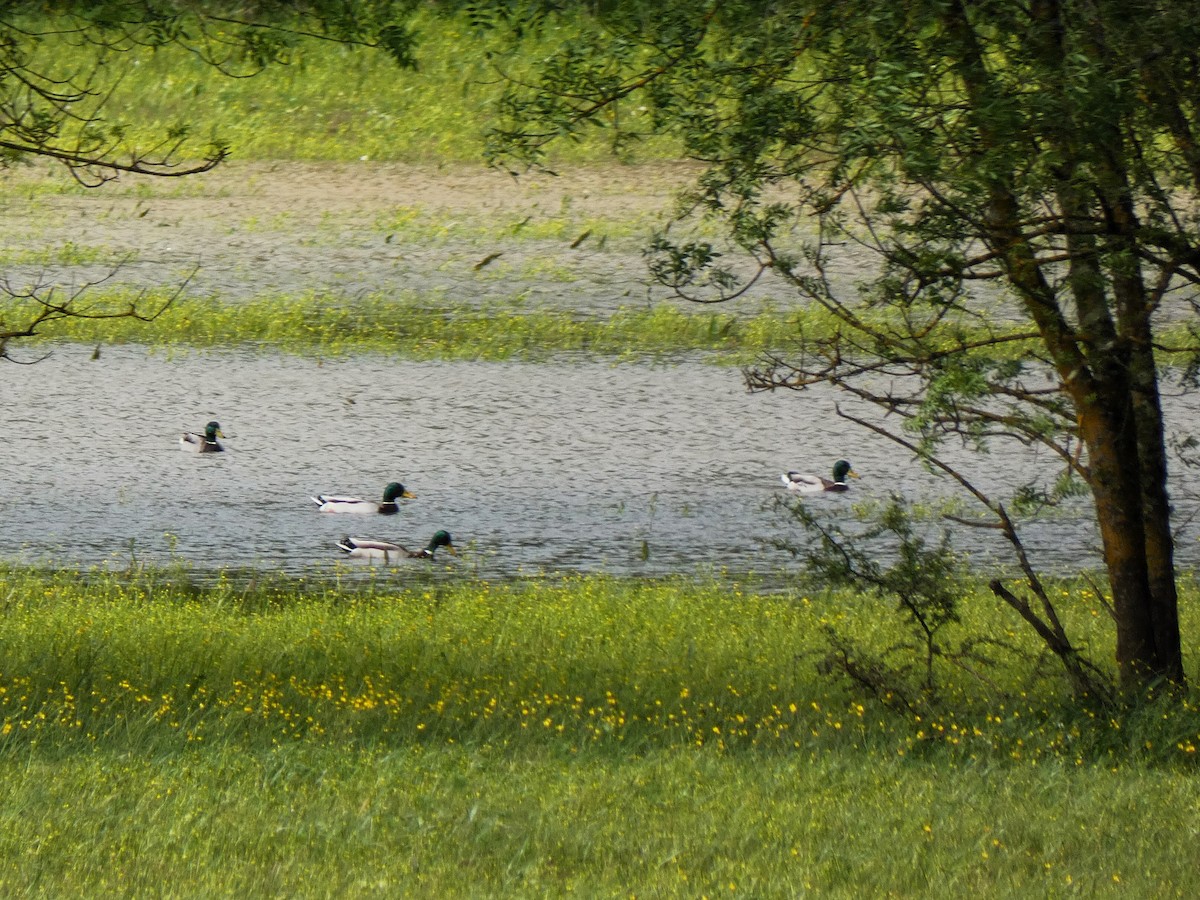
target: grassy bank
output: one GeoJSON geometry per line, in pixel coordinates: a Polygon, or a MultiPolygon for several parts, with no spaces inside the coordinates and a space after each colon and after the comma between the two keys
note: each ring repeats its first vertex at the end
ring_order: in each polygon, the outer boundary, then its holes
{"type": "MultiPolygon", "coordinates": [[[[5,615],[0,622],[0,766],[8,789],[0,808],[1,884],[44,896],[84,893],[146,894],[169,882],[171,896],[445,896],[587,894],[794,896],[799,893],[931,895],[966,889],[1008,894],[1127,891],[1186,895],[1195,884],[1187,824],[1200,798],[1194,767],[1200,715],[1191,703],[1096,718],[1067,704],[1055,670],[1016,653],[998,659],[986,683],[960,670],[939,671],[946,713],[924,718],[897,715],[818,670],[829,626],[873,643],[901,637],[890,609],[821,591],[767,596],[734,582],[626,581],[597,577],[525,582],[401,585],[385,579],[360,587],[227,579],[196,588],[184,572],[79,575],[5,570],[5,615]]],[[[1031,651],[1023,633],[985,592],[967,598],[965,624],[1031,651]]],[[[1087,588],[1063,585],[1064,604],[1077,632],[1102,648],[1112,637],[1087,588]]]]}
{"type": "MultiPolygon", "coordinates": [[[[127,72],[105,100],[103,121],[122,124],[133,145],[154,146],[173,130],[184,129],[195,152],[212,140],[229,144],[236,159],[439,162],[480,160],[485,128],[495,120],[494,107],[504,88],[495,62],[516,79],[530,71],[526,60],[540,60],[560,41],[571,39],[580,29],[569,21],[551,25],[542,39],[528,34],[515,54],[500,31],[486,32],[470,28],[466,20],[421,13],[414,22],[420,37],[417,71],[400,69],[385,53],[313,41],[298,48],[291,65],[274,66],[250,78],[225,77],[188,51],[172,46],[153,51],[135,47],[111,57],[107,65],[127,72]]],[[[93,64],[91,47],[63,41],[47,41],[36,47],[32,69],[50,73],[87,71],[93,64]]],[[[558,162],[602,159],[611,155],[606,136],[598,134],[593,138],[565,144],[555,152],[558,162]]],[[[642,142],[637,151],[646,159],[676,156],[677,144],[658,138],[642,142]]],[[[644,110],[623,110],[628,126],[635,127],[644,110]]],[[[229,66],[239,74],[252,69],[229,66]]]]}

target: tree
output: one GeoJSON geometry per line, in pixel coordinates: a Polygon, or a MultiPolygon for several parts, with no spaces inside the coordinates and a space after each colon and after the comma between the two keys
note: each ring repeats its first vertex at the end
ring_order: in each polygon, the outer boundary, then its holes
{"type": "Polygon", "coordinates": [[[1183,683],[1161,383],[1170,377],[1194,387],[1200,363],[1196,286],[1200,279],[1200,106],[1200,17],[1195,4],[1150,0],[1030,0],[905,0],[864,4],[668,1],[655,14],[618,0],[600,7],[594,33],[546,61],[537,80],[511,85],[492,158],[539,163],[549,142],[597,125],[620,131],[619,148],[636,139],[638,129],[677,134],[689,155],[707,164],[684,213],[723,221],[728,246],[662,235],[652,246],[652,272],[684,297],[722,301],[765,272],[833,316],[836,326],[800,337],[794,349],[746,373],[752,388],[775,389],[830,384],[870,401],[903,422],[901,430],[875,427],[954,477],[983,505],[985,525],[1004,532],[1020,559],[1024,588],[996,579],[992,589],[1038,631],[1082,692],[1095,687],[1021,544],[1013,503],[1033,496],[1031,489],[1008,501],[986,495],[937,456],[939,442],[953,435],[977,446],[1006,438],[1048,448],[1062,464],[1057,488],[1038,488],[1044,501],[1082,484],[1094,502],[1116,626],[1116,660],[1122,687],[1136,691],[1164,680],[1183,683]],[[852,286],[833,277],[831,263],[849,247],[874,253],[879,268],[870,280],[852,286]],[[748,275],[730,264],[730,248],[753,261],[748,275]]]}
{"type": "MultiPolygon", "coordinates": [[[[129,124],[106,119],[105,102],[115,82],[124,76],[132,51],[173,46],[185,48],[231,77],[248,77],[271,65],[289,63],[304,41],[320,40],[382,48],[402,66],[414,66],[413,35],[403,23],[411,3],[309,0],[305,2],[195,3],[166,0],[102,0],[98,2],[8,2],[0,12],[0,167],[8,168],[36,157],[61,163],[79,183],[94,187],[122,174],[168,177],[192,175],[210,170],[226,159],[230,149],[221,143],[194,140],[187,124],[171,129],[154,146],[138,146],[128,138],[129,124]],[[48,44],[80,48],[81,52],[62,69],[38,53],[48,44]]],[[[88,304],[85,290],[62,291],[50,283],[21,287],[2,283],[0,290],[8,299],[0,309],[0,359],[9,358],[10,342],[35,334],[44,324],[65,317],[152,319],[166,307],[136,302],[118,307],[88,304]]]]}

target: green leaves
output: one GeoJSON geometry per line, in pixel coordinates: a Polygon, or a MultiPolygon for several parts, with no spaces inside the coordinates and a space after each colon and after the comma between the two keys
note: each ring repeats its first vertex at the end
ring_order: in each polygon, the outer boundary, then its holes
{"type": "Polygon", "coordinates": [[[722,254],[714,249],[711,243],[706,241],[690,241],[677,245],[661,234],[654,237],[645,252],[652,277],[662,284],[678,289],[693,285],[712,267],[722,254]]]}
{"type": "Polygon", "coordinates": [[[415,70],[417,66],[416,50],[418,41],[417,34],[406,25],[393,23],[383,26],[378,35],[379,45],[402,68],[415,70]]]}
{"type": "MultiPolygon", "coordinates": [[[[912,646],[867,649],[858,645],[838,628],[831,629],[832,646],[843,673],[861,680],[865,673],[854,661],[903,652],[915,655],[922,673],[920,689],[931,693],[936,686],[935,663],[947,653],[938,636],[945,626],[959,621],[959,600],[967,593],[959,559],[952,550],[948,532],[943,531],[939,541],[931,544],[918,528],[907,502],[895,495],[887,505],[853,534],[839,523],[797,501],[791,508],[792,514],[805,529],[811,541],[801,553],[807,567],[822,584],[861,591],[866,602],[878,599],[893,601],[915,642],[912,646]]],[[[903,671],[913,664],[911,659],[895,668],[878,665],[872,667],[878,679],[868,686],[877,691],[907,698],[904,704],[912,709],[916,703],[914,691],[905,689],[903,671]]]]}

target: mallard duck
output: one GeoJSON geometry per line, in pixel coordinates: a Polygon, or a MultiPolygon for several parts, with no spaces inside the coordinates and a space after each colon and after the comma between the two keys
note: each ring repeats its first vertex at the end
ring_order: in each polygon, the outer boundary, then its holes
{"type": "Polygon", "coordinates": [[[224,438],[223,433],[218,422],[210,421],[206,426],[203,434],[192,432],[185,432],[180,439],[180,449],[203,453],[214,452],[223,452],[225,448],[218,442],[217,437],[224,438]]]}
{"type": "Polygon", "coordinates": [[[346,513],[365,513],[396,514],[399,510],[398,499],[412,499],[416,496],[410,492],[400,482],[391,482],[385,488],[380,502],[353,497],[320,494],[311,498],[318,506],[319,512],[346,513]]]}
{"type": "Polygon", "coordinates": [[[456,555],[456,549],[453,544],[451,535],[446,530],[440,530],[435,533],[427,546],[420,550],[410,550],[399,544],[377,540],[346,537],[336,545],[352,558],[376,559],[386,562],[408,559],[432,559],[438,547],[445,547],[452,555],[456,555]]]}
{"type": "Polygon", "coordinates": [[[782,483],[790,490],[799,493],[842,492],[848,490],[847,477],[858,478],[858,474],[854,472],[849,461],[845,459],[839,459],[834,463],[832,471],[833,479],[827,479],[821,476],[805,474],[795,471],[789,471],[781,476],[782,483]]]}

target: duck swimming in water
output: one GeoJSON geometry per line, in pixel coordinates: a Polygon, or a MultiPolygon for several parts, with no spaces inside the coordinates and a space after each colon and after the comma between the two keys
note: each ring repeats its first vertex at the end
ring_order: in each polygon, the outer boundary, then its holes
{"type": "Polygon", "coordinates": [[[318,511],[326,513],[377,513],[386,515],[395,514],[399,511],[398,499],[414,499],[415,495],[410,492],[400,482],[391,482],[385,487],[381,501],[373,501],[355,497],[320,494],[311,498],[318,506],[318,511]]]}
{"type": "Polygon", "coordinates": [[[420,550],[410,550],[399,544],[385,541],[347,537],[336,545],[352,558],[374,559],[389,562],[407,559],[433,559],[436,550],[440,547],[445,547],[449,553],[456,556],[456,549],[453,544],[451,535],[446,530],[440,530],[435,533],[427,546],[420,550]]]}
{"type": "Polygon", "coordinates": [[[834,463],[832,471],[833,480],[816,475],[804,474],[797,471],[789,471],[781,476],[782,483],[790,490],[799,493],[841,492],[848,491],[847,477],[858,478],[858,474],[854,472],[849,461],[845,459],[839,459],[834,463]]]}
{"type": "Polygon", "coordinates": [[[225,437],[218,422],[210,421],[206,426],[203,434],[192,432],[185,432],[181,437],[179,443],[181,449],[202,453],[217,452],[223,452],[224,448],[216,439],[225,437]]]}

